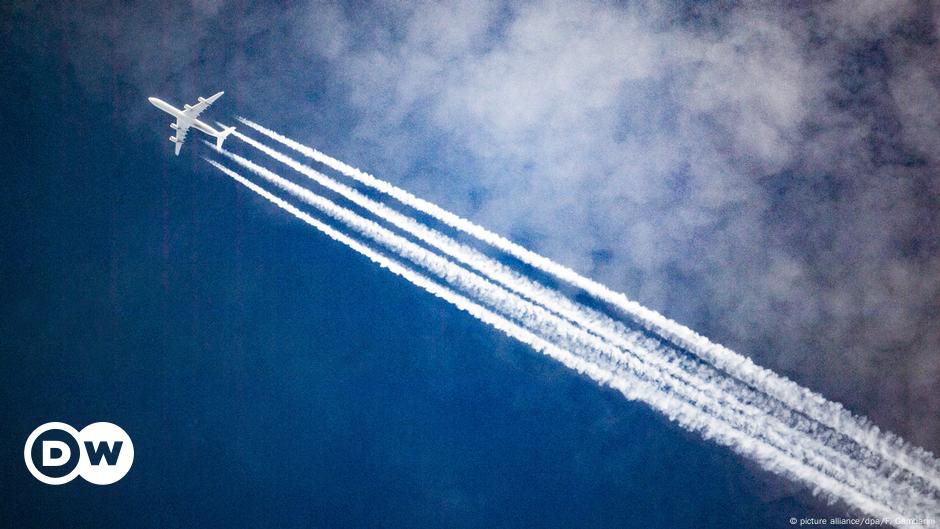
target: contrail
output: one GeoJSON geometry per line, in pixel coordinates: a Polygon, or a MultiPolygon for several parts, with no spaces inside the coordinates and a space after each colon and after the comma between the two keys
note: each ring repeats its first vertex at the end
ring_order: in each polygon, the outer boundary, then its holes
{"type": "Polygon", "coordinates": [[[716,411],[710,402],[700,400],[693,402],[677,399],[675,395],[689,395],[685,388],[672,387],[657,379],[658,374],[626,361],[626,367],[633,373],[625,373],[618,369],[617,361],[609,365],[609,356],[599,352],[609,348],[602,342],[558,320],[548,313],[458,266],[317,195],[277,176],[262,167],[236,155],[221,152],[282,188],[301,192],[307,201],[328,215],[437,275],[458,288],[470,292],[472,298],[485,301],[510,317],[550,338],[549,343],[566,345],[574,348],[570,353],[605,371],[623,376],[617,379],[629,387],[628,396],[644,401],[685,427],[730,446],[743,455],[755,459],[769,469],[795,479],[809,483],[834,497],[839,497],[870,513],[895,513],[899,511],[872,497],[881,495],[882,491],[856,483],[849,485],[853,477],[823,458],[805,449],[798,443],[790,447],[796,454],[788,454],[773,444],[792,441],[775,438],[776,431],[764,432],[772,438],[766,440],[746,419],[729,424],[710,415],[716,411]],[[777,455],[767,460],[768,453],[777,455]]]}
{"type": "MultiPolygon", "coordinates": [[[[923,491],[903,480],[892,480],[866,465],[859,466],[859,458],[844,453],[845,446],[832,447],[823,439],[818,439],[818,425],[784,407],[781,403],[756,392],[708,366],[677,354],[639,332],[627,328],[608,317],[572,301],[558,292],[535,282],[473,248],[463,245],[436,231],[283,154],[235,131],[236,137],[382,219],[436,248],[496,282],[605,340],[626,354],[633,354],[640,361],[659,371],[661,377],[670,377],[679,383],[688,385],[698,398],[709,398],[720,418],[726,419],[730,413],[746,415],[760,432],[773,428],[788,439],[779,445],[784,449],[794,445],[804,446],[852,471],[842,477],[857,484],[867,482],[867,488],[880,487],[885,497],[907,494],[922,495],[923,491]]],[[[308,203],[308,190],[288,181],[274,180],[274,184],[308,203]]],[[[263,171],[258,174],[267,179],[270,174],[263,171]]],[[[845,444],[840,435],[834,442],[845,444]]],[[[256,167],[246,166],[257,173],[256,167]]],[[[233,154],[232,158],[241,163],[233,154]]]]}
{"type": "Polygon", "coordinates": [[[247,188],[298,219],[315,228],[333,240],[350,248],[364,256],[374,263],[439,298],[537,351],[544,353],[559,361],[567,367],[588,376],[596,381],[616,387],[625,393],[632,395],[632,389],[616,382],[613,374],[598,367],[555,346],[516,324],[498,315],[458,293],[439,284],[422,274],[406,267],[394,259],[387,257],[311,216],[214,160],[206,159],[208,163],[247,188]]]}
{"type": "Polygon", "coordinates": [[[240,122],[296,151],[441,222],[446,225],[470,235],[543,272],[572,285],[621,310],[624,314],[647,330],[699,357],[745,383],[842,434],[888,461],[927,482],[935,489],[940,489],[940,462],[929,452],[910,445],[894,434],[880,429],[866,418],[856,416],[842,406],[786,378],[753,363],[750,359],[711,341],[688,328],[564,266],[527,249],[489,230],[391,184],[350,166],[317,150],[301,144],[243,117],[237,117],[240,122]]]}

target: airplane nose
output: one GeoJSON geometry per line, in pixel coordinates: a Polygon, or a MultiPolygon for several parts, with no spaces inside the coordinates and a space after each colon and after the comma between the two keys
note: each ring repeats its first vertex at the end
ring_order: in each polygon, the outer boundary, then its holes
{"type": "Polygon", "coordinates": [[[153,97],[149,97],[148,100],[150,103],[156,105],[157,98],[153,97]]]}

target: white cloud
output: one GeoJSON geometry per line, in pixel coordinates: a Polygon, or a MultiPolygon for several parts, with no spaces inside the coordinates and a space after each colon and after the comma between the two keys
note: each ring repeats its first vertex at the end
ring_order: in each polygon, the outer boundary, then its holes
{"type": "MultiPolygon", "coordinates": [[[[470,8],[445,5],[409,12],[403,36],[349,55],[340,67],[360,113],[359,138],[397,148],[371,153],[371,166],[414,187],[502,232],[525,237],[549,255],[597,277],[834,396],[858,407],[871,405],[858,396],[859,382],[826,378],[832,364],[862,375],[865,389],[880,403],[865,410],[901,429],[911,408],[886,389],[871,366],[900,355],[913,365],[925,358],[901,341],[921,334],[940,287],[921,278],[940,273],[940,260],[913,260],[905,255],[932,236],[915,227],[927,204],[938,204],[935,157],[931,171],[895,165],[905,149],[936,153],[938,77],[923,70],[928,59],[910,60],[899,49],[914,46],[900,37],[887,38],[916,12],[908,3],[826,4],[816,10],[747,8],[709,14],[715,25],[678,24],[676,13],[595,3],[532,2],[513,7],[477,2],[470,8]],[[434,142],[441,175],[415,172],[428,154],[421,146],[434,142]],[[473,187],[485,190],[483,203],[461,201],[473,187]],[[916,186],[933,185],[934,195],[918,200],[916,186]],[[884,128],[892,122],[901,123],[901,138],[884,128]]],[[[921,442],[940,441],[940,421],[931,421],[908,433],[921,442]]]]}

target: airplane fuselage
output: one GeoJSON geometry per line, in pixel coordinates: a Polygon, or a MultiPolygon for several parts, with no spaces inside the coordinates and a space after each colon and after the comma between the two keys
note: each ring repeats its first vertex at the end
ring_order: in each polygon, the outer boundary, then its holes
{"type": "Polygon", "coordinates": [[[178,109],[158,98],[151,97],[147,99],[157,108],[171,115],[180,122],[187,123],[192,127],[212,136],[218,137],[221,132],[206,123],[198,119],[193,119],[186,116],[182,110],[178,109]]]}

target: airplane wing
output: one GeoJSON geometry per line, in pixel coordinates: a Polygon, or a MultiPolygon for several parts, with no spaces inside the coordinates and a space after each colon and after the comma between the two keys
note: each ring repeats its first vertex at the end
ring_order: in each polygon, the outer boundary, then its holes
{"type": "Polygon", "coordinates": [[[198,98],[198,102],[193,106],[186,105],[183,112],[189,119],[197,119],[199,115],[215,101],[225,93],[221,91],[208,98],[198,98]]]}
{"type": "Polygon", "coordinates": [[[190,125],[191,121],[187,123],[183,123],[183,119],[177,119],[176,125],[176,135],[174,140],[175,146],[175,155],[179,155],[182,145],[187,135],[190,125]]]}

